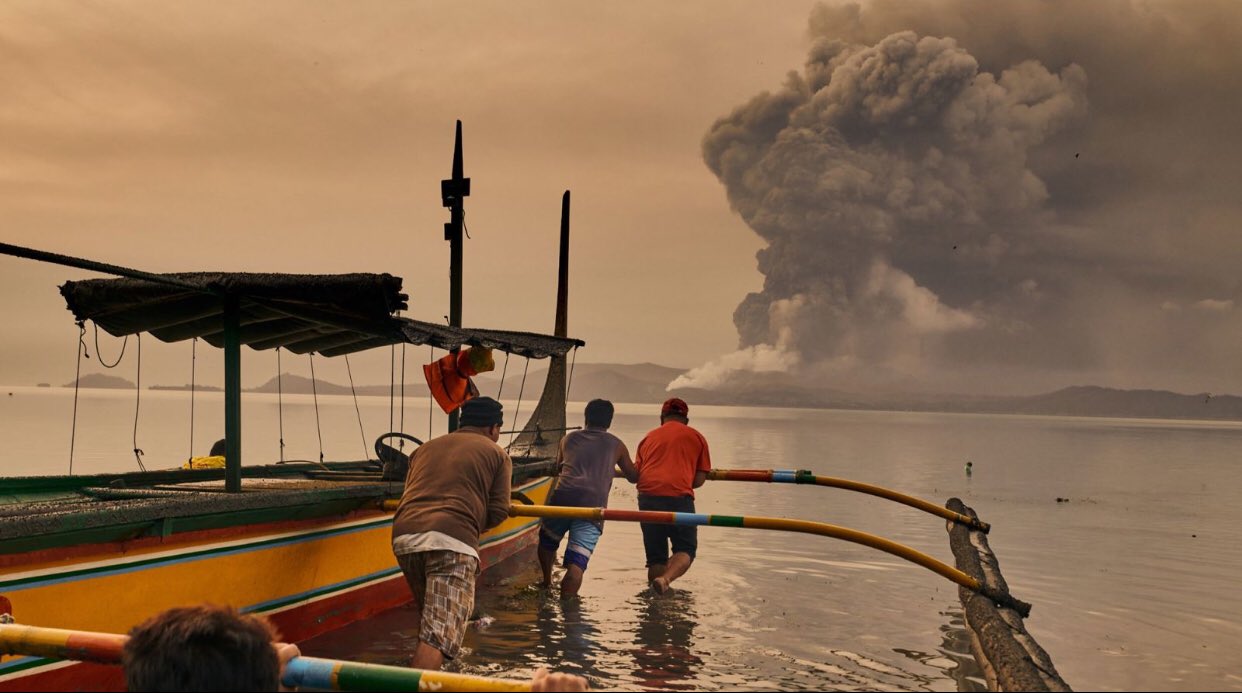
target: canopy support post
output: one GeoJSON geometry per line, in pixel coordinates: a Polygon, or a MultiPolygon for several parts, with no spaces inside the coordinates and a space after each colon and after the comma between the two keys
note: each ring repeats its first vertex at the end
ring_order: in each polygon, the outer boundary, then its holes
{"type": "Polygon", "coordinates": [[[225,491],[235,493],[241,491],[241,404],[240,311],[238,298],[227,295],[224,300],[224,386],[226,457],[225,491]]]}

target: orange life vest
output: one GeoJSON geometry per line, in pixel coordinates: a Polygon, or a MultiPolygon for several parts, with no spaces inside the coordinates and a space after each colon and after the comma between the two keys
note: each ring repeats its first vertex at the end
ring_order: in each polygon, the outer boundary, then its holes
{"type": "Polygon", "coordinates": [[[423,366],[424,374],[433,398],[445,413],[450,413],[470,399],[479,395],[479,391],[470,378],[475,375],[493,370],[495,365],[490,348],[472,347],[456,353],[450,353],[432,363],[423,366]]]}

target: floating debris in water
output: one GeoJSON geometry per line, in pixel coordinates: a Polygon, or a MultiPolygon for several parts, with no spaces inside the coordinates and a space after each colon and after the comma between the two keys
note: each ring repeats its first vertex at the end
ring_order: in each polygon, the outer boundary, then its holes
{"type": "Polygon", "coordinates": [[[1057,503],[1067,503],[1071,500],[1067,497],[1063,498],[1061,497],[1057,497],[1056,500],[1057,503]]]}
{"type": "Polygon", "coordinates": [[[495,618],[490,616],[482,616],[474,621],[473,623],[477,628],[481,629],[489,627],[495,620],[495,618]]]}

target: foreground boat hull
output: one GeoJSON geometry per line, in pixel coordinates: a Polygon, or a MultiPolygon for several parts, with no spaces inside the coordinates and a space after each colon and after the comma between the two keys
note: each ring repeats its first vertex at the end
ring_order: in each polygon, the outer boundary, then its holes
{"type": "MultiPolygon", "coordinates": [[[[339,516],[301,521],[250,525],[150,539],[35,552],[21,556],[5,556],[0,571],[0,596],[9,601],[16,622],[48,627],[122,633],[147,617],[173,606],[208,603],[232,605],[243,611],[267,614],[288,641],[298,642],[411,601],[411,594],[391,552],[392,512],[362,510],[339,516]]],[[[118,668],[31,657],[9,657],[0,662],[0,690],[113,690],[123,685],[118,668]]],[[[537,538],[537,522],[529,518],[512,518],[485,534],[479,547],[483,571],[514,556],[533,553],[537,538]]],[[[552,481],[544,477],[516,488],[535,503],[544,502],[552,481]]]]}

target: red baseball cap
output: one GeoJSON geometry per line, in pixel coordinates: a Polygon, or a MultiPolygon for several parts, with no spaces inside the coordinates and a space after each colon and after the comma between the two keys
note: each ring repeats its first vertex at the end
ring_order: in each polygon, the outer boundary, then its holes
{"type": "Polygon", "coordinates": [[[661,411],[661,416],[673,414],[683,416],[688,416],[688,405],[684,400],[675,397],[667,400],[663,403],[661,411]]]}

